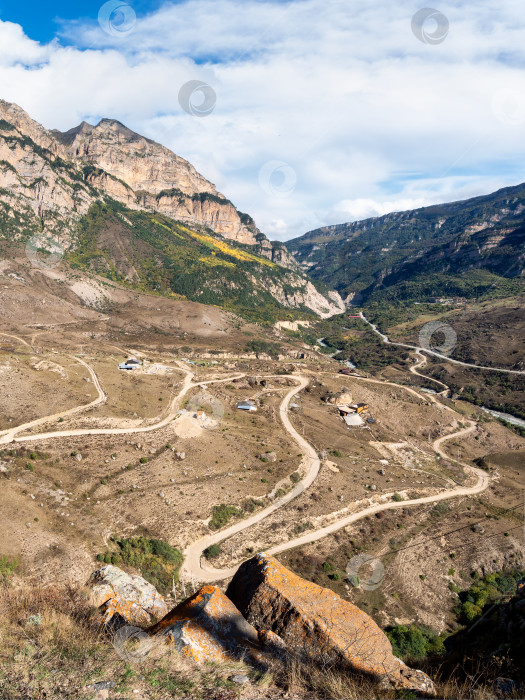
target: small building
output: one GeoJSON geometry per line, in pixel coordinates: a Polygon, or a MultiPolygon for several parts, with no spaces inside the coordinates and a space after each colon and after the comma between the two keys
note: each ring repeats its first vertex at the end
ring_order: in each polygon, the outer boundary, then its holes
{"type": "Polygon", "coordinates": [[[248,400],[244,400],[246,401],[240,401],[237,405],[237,409],[252,412],[257,412],[257,406],[254,401],[248,400]]]}
{"type": "Polygon", "coordinates": [[[360,414],[369,410],[369,405],[365,403],[359,403],[357,404],[352,404],[349,408],[353,410],[354,413],[360,414]]]}
{"type": "Polygon", "coordinates": [[[351,414],[355,414],[356,412],[351,406],[347,405],[340,405],[336,407],[339,410],[340,416],[344,417],[351,414]]]}
{"type": "Polygon", "coordinates": [[[122,370],[134,370],[140,367],[141,363],[138,359],[134,358],[129,358],[126,362],[119,364],[119,369],[122,370]]]}

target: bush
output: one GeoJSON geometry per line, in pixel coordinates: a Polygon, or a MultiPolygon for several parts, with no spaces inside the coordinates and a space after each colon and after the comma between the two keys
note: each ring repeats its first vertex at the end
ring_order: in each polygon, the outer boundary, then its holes
{"type": "Polygon", "coordinates": [[[108,564],[118,565],[121,561],[125,565],[139,570],[142,577],[156,587],[161,594],[166,594],[172,589],[173,580],[178,581],[178,573],[183,560],[182,553],[177,549],[160,540],[144,537],[114,540],[119,548],[119,552],[107,552],[103,555],[97,555],[97,561],[103,561],[108,564]]]}
{"type": "Polygon", "coordinates": [[[217,530],[225,526],[229,522],[232,517],[239,516],[243,513],[236,507],[223,504],[212,507],[212,517],[208,526],[213,530],[217,530]]]}
{"type": "Polygon", "coordinates": [[[397,492],[393,494],[392,499],[392,500],[396,502],[400,502],[404,500],[403,496],[397,492]]]}
{"type": "Polygon", "coordinates": [[[392,645],[394,654],[400,658],[405,659],[422,659],[430,655],[442,655],[444,651],[443,638],[427,627],[414,625],[408,626],[401,625],[386,629],[386,633],[392,645]]]}
{"type": "Polygon", "coordinates": [[[12,557],[4,556],[0,556],[0,584],[8,584],[13,575],[17,569],[19,565],[18,559],[12,557]]]}
{"type": "Polygon", "coordinates": [[[204,556],[208,559],[212,559],[217,557],[220,555],[221,551],[220,545],[216,544],[213,544],[204,550],[204,556]]]}
{"type": "Polygon", "coordinates": [[[290,475],[290,479],[294,484],[299,482],[301,479],[299,472],[295,472],[290,475]]]}

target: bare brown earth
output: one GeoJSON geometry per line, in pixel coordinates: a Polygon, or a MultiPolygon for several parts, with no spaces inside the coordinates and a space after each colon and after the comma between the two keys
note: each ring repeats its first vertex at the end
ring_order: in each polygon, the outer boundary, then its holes
{"type": "Polygon", "coordinates": [[[421,316],[413,321],[390,328],[388,333],[392,340],[417,344],[419,332],[426,322],[437,320],[449,324],[457,335],[457,346],[451,354],[455,359],[480,365],[502,367],[513,369],[525,369],[525,318],[523,297],[513,297],[508,299],[493,300],[477,303],[470,303],[462,307],[434,314],[429,313],[421,316]]]}
{"type": "MultiPolygon", "coordinates": [[[[299,353],[307,354],[296,371],[310,378],[309,386],[298,395],[290,415],[294,427],[323,457],[323,467],[311,488],[269,518],[225,542],[213,566],[232,566],[253,553],[320,527],[387,494],[399,493],[405,498],[429,495],[460,484],[468,486],[470,478],[456,462],[486,458],[492,486],[479,497],[457,499],[435,512],[432,506],[399,509],[361,520],[320,541],[280,555],[283,562],[305,577],[329,587],[372,614],[381,625],[398,620],[420,620],[439,629],[448,624],[451,596],[448,583],[465,581],[474,570],[492,570],[519,559],[524,537],[515,511],[503,512],[523,500],[525,440],[463,401],[448,404],[479,424],[473,433],[442,445],[451,459],[438,459],[431,442],[461,429],[461,419],[431,401],[412,395],[403,388],[337,375],[338,363],[292,342],[273,330],[247,324],[217,308],[136,293],[59,270],[40,272],[10,262],[0,274],[0,430],[92,402],[98,395],[87,371],[75,358],[80,358],[95,371],[107,400],[91,408],[19,434],[23,438],[39,432],[148,427],[163,419],[191,370],[194,382],[219,382],[191,389],[179,407],[190,412],[155,431],[114,435],[83,435],[1,445],[0,525],[3,535],[0,553],[21,557],[20,575],[32,581],[82,583],[95,567],[95,555],[106,550],[109,537],[147,533],[182,549],[208,533],[213,506],[223,504],[239,507],[241,520],[293,487],[290,476],[299,470],[303,457],[279,418],[279,404],[296,381],[283,373],[285,361],[296,361],[299,353]],[[350,588],[344,571],[349,558],[364,551],[380,558],[387,570],[383,585],[371,592],[350,588]],[[354,400],[368,403],[375,422],[363,428],[347,428],[323,396],[347,387],[354,400]],[[279,342],[288,354],[280,360],[252,356],[244,350],[250,337],[279,342]],[[120,373],[116,365],[132,354],[147,361],[138,373],[120,373]],[[237,411],[237,401],[250,398],[260,403],[256,414],[237,411]],[[472,523],[482,520],[484,533],[472,532],[472,523]],[[206,414],[200,422],[191,416],[201,409],[206,414]],[[175,452],[186,452],[185,460],[178,460],[175,452]],[[185,358],[202,364],[188,366],[185,358]],[[272,374],[263,387],[259,380],[272,374]],[[322,569],[327,560],[334,569],[322,569]]],[[[399,370],[399,380],[407,381],[409,372],[399,370]]]]}

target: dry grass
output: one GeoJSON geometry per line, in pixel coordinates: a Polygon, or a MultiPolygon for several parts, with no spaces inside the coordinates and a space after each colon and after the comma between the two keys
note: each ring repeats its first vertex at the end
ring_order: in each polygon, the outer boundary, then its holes
{"type": "Polygon", "coordinates": [[[142,663],[131,663],[119,657],[103,627],[98,611],[90,607],[83,593],[68,589],[20,589],[3,587],[0,591],[0,697],[7,700],[23,697],[32,698],[93,698],[98,692],[91,685],[104,680],[115,683],[110,692],[111,697],[134,697],[133,690],[138,690],[137,697],[161,697],[236,698],[241,687],[228,680],[232,674],[251,672],[242,664],[198,667],[166,646],[155,647],[142,663]]]}
{"type": "MultiPolygon", "coordinates": [[[[339,667],[301,663],[292,656],[283,663],[275,661],[266,672],[258,671],[242,663],[196,665],[165,645],[154,646],[149,655],[139,663],[131,663],[121,658],[112,645],[112,640],[103,628],[99,611],[90,607],[83,592],[65,588],[4,588],[0,589],[0,697],[7,700],[18,698],[94,698],[98,690],[92,686],[98,682],[111,681],[110,697],[187,698],[233,700],[245,698],[291,698],[349,700],[416,698],[414,692],[402,695],[339,667]],[[231,681],[232,674],[247,674],[252,682],[239,686],[231,681]]],[[[445,678],[439,678],[439,669],[423,668],[436,679],[439,698],[485,700],[494,697],[490,679],[500,675],[493,662],[489,670],[486,664],[466,675],[461,669],[445,678]]]]}

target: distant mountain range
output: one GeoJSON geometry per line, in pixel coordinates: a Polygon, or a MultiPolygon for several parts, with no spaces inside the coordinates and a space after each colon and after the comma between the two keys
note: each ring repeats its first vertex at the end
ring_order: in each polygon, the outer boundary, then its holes
{"type": "Polygon", "coordinates": [[[250,216],[241,212],[188,162],[161,145],[132,131],[116,120],[103,119],[96,127],[85,122],[65,133],[47,130],[16,105],[0,100],[0,245],[4,257],[21,256],[28,241],[44,250],[49,239],[66,251],[64,263],[108,277],[116,282],[145,291],[217,305],[258,320],[286,317],[288,311],[313,312],[324,317],[341,312],[344,306],[338,294],[312,282],[282,243],[272,243],[258,229],[250,216]]]}
{"type": "Polygon", "coordinates": [[[302,269],[315,280],[321,281],[340,292],[347,303],[363,303],[370,299],[407,300],[425,300],[430,297],[455,296],[470,298],[491,294],[502,295],[523,289],[525,265],[525,184],[501,189],[496,193],[467,200],[396,213],[356,222],[320,228],[286,243],[288,250],[301,264],[302,269]]]}

